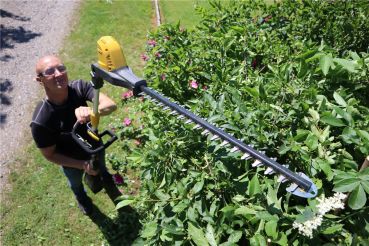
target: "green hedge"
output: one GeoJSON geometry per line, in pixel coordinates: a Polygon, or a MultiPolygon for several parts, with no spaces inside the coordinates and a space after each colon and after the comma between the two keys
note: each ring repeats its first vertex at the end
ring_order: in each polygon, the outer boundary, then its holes
{"type": "Polygon", "coordinates": [[[144,114],[131,115],[135,123],[122,129],[120,133],[140,139],[141,145],[126,155],[131,167],[141,169],[141,194],[133,199],[129,197],[120,204],[135,203],[142,212],[143,229],[137,243],[144,242],[150,245],[169,244],[224,245],[249,244],[254,245],[271,243],[280,245],[325,244],[350,244],[369,243],[369,220],[368,216],[369,170],[357,171],[369,151],[369,85],[368,78],[369,60],[368,49],[369,25],[366,17],[369,13],[365,1],[284,1],[271,5],[250,1],[211,2],[212,9],[197,8],[202,15],[202,23],[193,30],[185,30],[178,25],[164,25],[148,37],[147,53],[142,56],[146,61],[145,76],[151,86],[218,126],[283,164],[287,164],[291,170],[307,174],[318,186],[320,198],[305,200],[288,194],[285,190],[287,183],[277,183],[277,175],[267,176],[263,174],[265,167],[251,168],[252,161],[240,161],[241,153],[230,153],[192,128],[147,102],[137,105],[136,111],[143,110],[144,114]],[[339,209],[344,193],[350,192],[344,209],[339,209]]]}

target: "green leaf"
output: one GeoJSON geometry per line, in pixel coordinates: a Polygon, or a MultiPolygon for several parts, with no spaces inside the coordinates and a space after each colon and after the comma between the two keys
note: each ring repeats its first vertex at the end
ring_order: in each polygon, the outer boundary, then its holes
{"type": "Polygon", "coordinates": [[[259,92],[257,88],[252,88],[247,86],[246,85],[243,89],[250,95],[255,98],[258,98],[259,96],[259,92]]]}
{"type": "Polygon", "coordinates": [[[343,225],[341,224],[336,224],[338,225],[334,225],[327,228],[322,231],[322,233],[327,235],[328,234],[334,234],[334,233],[342,231],[342,229],[343,225]]]}
{"type": "Polygon", "coordinates": [[[333,106],[334,109],[336,113],[342,117],[351,125],[353,120],[352,119],[351,114],[348,113],[342,109],[336,106],[333,106]]]}
{"type": "Polygon", "coordinates": [[[315,217],[315,213],[313,212],[311,208],[309,208],[309,207],[305,209],[302,214],[297,215],[296,220],[294,220],[298,223],[304,223],[306,221],[313,219],[315,217]]]}
{"type": "Polygon", "coordinates": [[[214,229],[211,224],[207,224],[206,233],[205,235],[207,240],[208,240],[208,243],[212,246],[217,246],[217,242],[216,242],[214,229]]]}
{"type": "Polygon", "coordinates": [[[320,117],[319,118],[319,113],[315,110],[311,108],[307,111],[309,111],[309,113],[312,117],[314,121],[319,121],[320,117]]]}
{"type": "Polygon", "coordinates": [[[255,174],[251,181],[249,183],[247,192],[249,196],[253,196],[261,192],[260,184],[258,179],[257,174],[255,174]]]}
{"type": "Polygon", "coordinates": [[[224,207],[219,211],[223,212],[225,217],[229,218],[234,214],[235,210],[236,210],[234,206],[229,205],[224,207]]]}
{"type": "Polygon", "coordinates": [[[188,207],[188,204],[185,202],[182,201],[180,202],[173,207],[172,211],[176,213],[180,213],[181,212],[188,207]]]}
{"type": "Polygon", "coordinates": [[[355,73],[356,71],[357,63],[354,62],[349,60],[338,58],[334,58],[333,61],[337,64],[341,66],[346,70],[350,72],[355,73]]]}
{"type": "Polygon", "coordinates": [[[269,212],[265,211],[258,211],[256,215],[257,218],[267,221],[272,221],[272,220],[276,221],[278,220],[278,216],[276,215],[271,215],[269,212]]]}
{"type": "Polygon", "coordinates": [[[143,238],[147,238],[147,239],[151,238],[156,235],[157,227],[157,223],[154,221],[144,224],[144,227],[142,231],[141,230],[141,235],[143,238]]]}
{"type": "Polygon", "coordinates": [[[314,135],[309,135],[305,141],[304,143],[305,143],[307,147],[311,150],[315,150],[317,148],[318,144],[318,137],[314,135]]]}
{"type": "Polygon", "coordinates": [[[361,130],[357,130],[357,134],[365,141],[369,142],[369,133],[367,131],[361,130]]]}
{"type": "Polygon", "coordinates": [[[268,183],[268,187],[267,200],[268,205],[272,206],[280,210],[282,210],[281,202],[282,198],[278,199],[277,194],[277,190],[273,189],[268,183]]]}
{"type": "Polygon", "coordinates": [[[295,140],[297,141],[301,141],[305,139],[306,139],[307,135],[311,132],[310,131],[301,129],[299,129],[298,128],[297,133],[294,137],[295,140]]]}
{"type": "Polygon", "coordinates": [[[169,194],[165,194],[162,190],[156,190],[158,191],[154,191],[156,192],[154,193],[157,198],[163,201],[165,201],[169,199],[170,197],[170,195],[169,194]]]}
{"type": "Polygon", "coordinates": [[[369,180],[369,167],[365,168],[359,172],[359,176],[358,177],[363,180],[369,180]]]}
{"type": "Polygon", "coordinates": [[[227,241],[231,243],[237,243],[240,239],[242,236],[242,231],[233,231],[231,235],[230,236],[227,241]]]}
{"type": "Polygon", "coordinates": [[[354,210],[362,208],[365,205],[366,201],[366,195],[364,190],[362,186],[360,185],[358,185],[349,196],[348,205],[354,210]]]}
{"type": "Polygon", "coordinates": [[[281,232],[280,234],[281,234],[280,238],[276,243],[283,246],[288,245],[288,242],[287,237],[285,233],[281,232]]]}
{"type": "Polygon", "coordinates": [[[249,214],[254,215],[256,214],[256,210],[254,210],[246,206],[242,206],[238,208],[237,208],[234,213],[236,215],[244,215],[242,216],[251,215],[249,214]]]}
{"type": "Polygon", "coordinates": [[[268,221],[265,225],[265,230],[266,234],[274,239],[276,239],[278,235],[277,226],[277,221],[271,220],[273,221],[268,221]]]}
{"type": "Polygon", "coordinates": [[[346,101],[335,91],[333,94],[333,96],[336,102],[340,105],[344,107],[348,106],[347,105],[346,101]]]}
{"type": "Polygon", "coordinates": [[[115,209],[115,210],[119,210],[119,209],[135,202],[135,200],[122,200],[124,201],[120,201],[117,205],[115,209]]]}
{"type": "Polygon", "coordinates": [[[360,183],[360,181],[356,178],[346,178],[348,179],[344,179],[336,183],[335,182],[335,186],[333,190],[333,191],[338,192],[350,192],[356,188],[360,183]]]}
{"type": "Polygon", "coordinates": [[[369,181],[361,181],[361,184],[366,193],[369,194],[369,181]]]}
{"type": "Polygon", "coordinates": [[[322,143],[326,141],[328,139],[330,132],[330,126],[327,126],[321,133],[318,137],[320,142],[322,142],[322,143]]]}
{"type": "Polygon", "coordinates": [[[192,190],[193,190],[194,194],[195,194],[199,193],[202,189],[204,185],[204,179],[201,179],[201,181],[197,182],[194,186],[192,190]]]}
{"type": "Polygon", "coordinates": [[[319,159],[318,161],[317,159],[318,164],[321,169],[325,174],[327,176],[327,180],[330,181],[333,179],[333,174],[330,164],[329,165],[328,161],[319,159]]]}
{"type": "Polygon", "coordinates": [[[189,223],[188,226],[188,234],[190,238],[194,241],[196,245],[203,246],[209,245],[203,232],[200,228],[195,227],[192,223],[189,223]]]}
{"type": "Polygon", "coordinates": [[[257,246],[266,246],[267,244],[265,239],[262,235],[258,234],[255,234],[250,240],[250,245],[257,246]]]}
{"type": "Polygon", "coordinates": [[[333,63],[332,59],[332,55],[330,54],[322,56],[320,58],[320,67],[324,75],[327,75],[329,70],[329,69],[333,63]]]}
{"type": "Polygon", "coordinates": [[[321,117],[321,122],[325,123],[329,125],[340,127],[346,126],[342,120],[334,117],[335,116],[328,115],[326,116],[321,117]]]}

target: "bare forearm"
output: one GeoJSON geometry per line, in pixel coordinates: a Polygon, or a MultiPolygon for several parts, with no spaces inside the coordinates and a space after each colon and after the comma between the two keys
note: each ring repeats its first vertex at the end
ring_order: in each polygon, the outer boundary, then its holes
{"type": "Polygon", "coordinates": [[[109,114],[117,109],[117,107],[114,103],[114,105],[99,105],[99,114],[102,116],[109,115],[109,114]]]}
{"type": "Polygon", "coordinates": [[[47,159],[51,162],[55,163],[55,164],[63,166],[70,167],[83,170],[84,168],[84,164],[87,162],[84,160],[79,160],[72,158],[69,157],[62,154],[56,153],[55,153],[52,155],[47,157],[47,159]]]}
{"type": "Polygon", "coordinates": [[[99,100],[99,104],[98,108],[100,115],[104,116],[109,114],[117,109],[117,107],[114,101],[105,95],[106,94],[100,93],[99,100]]]}

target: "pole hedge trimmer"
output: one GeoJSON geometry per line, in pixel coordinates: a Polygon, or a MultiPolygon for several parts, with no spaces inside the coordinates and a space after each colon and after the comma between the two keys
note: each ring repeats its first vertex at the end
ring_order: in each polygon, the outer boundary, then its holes
{"type": "MultiPolygon", "coordinates": [[[[77,143],[84,149],[84,151],[91,155],[91,159],[90,163],[92,168],[98,171],[100,166],[105,164],[105,149],[111,145],[116,139],[117,141],[117,137],[111,130],[106,130],[101,133],[98,132],[98,128],[100,116],[98,111],[99,101],[99,95],[100,89],[103,85],[103,81],[100,77],[92,76],[91,83],[94,89],[94,97],[92,103],[93,112],[90,116],[90,121],[86,125],[82,124],[77,121],[74,126],[72,130],[72,136],[77,143]],[[106,135],[110,135],[110,139],[103,144],[102,137],[106,135]]],[[[86,183],[93,193],[97,193],[102,190],[104,186],[102,178],[100,175],[93,176],[85,173],[84,179],[86,183]]]]}
{"type": "Polygon", "coordinates": [[[212,135],[211,140],[221,141],[220,146],[229,147],[230,152],[243,152],[241,160],[253,160],[252,167],[257,167],[262,165],[266,166],[265,174],[279,173],[278,182],[284,182],[288,181],[292,184],[285,190],[297,196],[307,198],[311,198],[317,196],[317,188],[310,178],[303,173],[294,173],[285,166],[280,164],[236,138],[189,111],[183,107],[171,101],[167,98],[151,88],[147,87],[147,81],[136,76],[127,64],[124,55],[118,42],[112,36],[104,36],[98,40],[98,63],[91,64],[91,71],[92,81],[106,81],[113,85],[123,87],[133,91],[134,96],[143,96],[152,101],[158,106],[163,107],[163,111],[168,111],[172,115],[184,120],[186,124],[194,124],[193,129],[202,129],[201,135],[212,135]]]}

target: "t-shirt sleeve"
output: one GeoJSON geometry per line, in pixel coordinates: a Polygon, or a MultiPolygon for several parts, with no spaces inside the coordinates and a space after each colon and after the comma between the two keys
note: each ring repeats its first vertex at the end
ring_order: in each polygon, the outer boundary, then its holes
{"type": "Polygon", "coordinates": [[[57,135],[45,127],[39,125],[34,123],[31,123],[31,129],[32,135],[37,147],[39,148],[43,148],[52,146],[56,144],[57,135]]]}
{"type": "Polygon", "coordinates": [[[73,83],[73,87],[75,87],[80,97],[81,97],[86,100],[91,101],[93,100],[94,94],[94,90],[91,84],[85,81],[81,80],[78,80],[73,83]]]}

